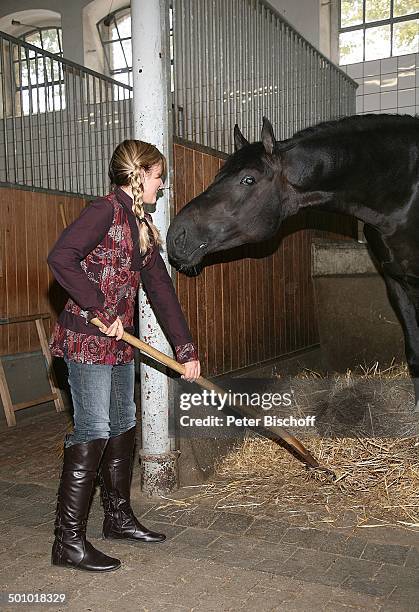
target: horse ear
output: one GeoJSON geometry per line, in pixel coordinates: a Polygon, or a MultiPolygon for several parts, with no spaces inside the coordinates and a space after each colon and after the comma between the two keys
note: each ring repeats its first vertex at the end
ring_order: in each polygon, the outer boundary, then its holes
{"type": "Polygon", "coordinates": [[[276,142],[274,134],[273,128],[269,120],[265,117],[263,117],[263,125],[262,129],[261,138],[263,144],[266,151],[269,155],[272,155],[276,142]]]}
{"type": "Polygon", "coordinates": [[[235,124],[234,129],[234,140],[235,150],[237,151],[250,143],[245,139],[245,138],[241,132],[237,124],[235,124]]]}

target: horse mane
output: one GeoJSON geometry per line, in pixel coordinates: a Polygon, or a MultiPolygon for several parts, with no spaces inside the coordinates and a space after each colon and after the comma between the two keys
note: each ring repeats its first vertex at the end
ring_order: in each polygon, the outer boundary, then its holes
{"type": "Polygon", "coordinates": [[[314,138],[318,136],[330,136],[335,138],[348,133],[376,131],[379,132],[383,129],[390,128],[398,129],[402,128],[419,129],[419,116],[383,114],[368,114],[364,115],[357,115],[345,117],[339,119],[322,122],[316,125],[305,128],[295,133],[291,138],[277,142],[277,147],[281,152],[289,149],[296,145],[299,141],[314,138]]]}

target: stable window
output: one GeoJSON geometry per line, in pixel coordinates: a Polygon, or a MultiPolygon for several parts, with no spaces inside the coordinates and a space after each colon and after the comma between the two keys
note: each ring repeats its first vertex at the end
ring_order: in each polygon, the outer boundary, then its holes
{"type": "MultiPolygon", "coordinates": [[[[16,104],[25,115],[64,109],[65,105],[63,72],[61,63],[40,53],[35,49],[23,45],[15,48],[14,57],[14,75],[17,92],[16,104]]],[[[37,28],[20,36],[23,41],[62,58],[62,37],[61,28],[37,28]]]]}
{"type": "Polygon", "coordinates": [[[126,7],[110,14],[97,23],[98,32],[103,46],[109,70],[110,75],[120,82],[130,85],[132,85],[132,57],[131,34],[131,17],[130,8],[126,7]]]}
{"type": "MultiPolygon", "coordinates": [[[[130,6],[115,11],[105,17],[97,23],[98,32],[103,46],[110,76],[116,80],[132,86],[132,52],[131,29],[131,17],[130,6]]],[[[174,78],[173,73],[173,9],[170,5],[169,10],[169,28],[171,68],[171,90],[173,91],[174,78]]]]}
{"type": "Polygon", "coordinates": [[[419,11],[418,0],[340,0],[339,21],[339,40],[340,64],[347,64],[419,52],[419,11]]]}

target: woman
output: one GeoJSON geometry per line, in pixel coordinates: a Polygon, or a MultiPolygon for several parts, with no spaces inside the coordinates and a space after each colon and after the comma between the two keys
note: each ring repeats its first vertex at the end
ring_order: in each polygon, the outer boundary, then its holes
{"type": "Polygon", "coordinates": [[[159,250],[161,238],[149,215],[144,214],[144,203],[155,204],[166,168],[165,158],[153,145],[136,140],[126,140],[117,147],[110,162],[109,175],[114,188],[112,193],[93,202],[83,210],[79,218],[64,231],[48,257],[48,262],[56,278],[70,297],[56,324],[51,341],[51,353],[66,360],[74,411],[74,432],[66,436],[64,448],[64,463],[59,489],[52,559],[52,564],[93,571],[108,571],[120,568],[120,561],[97,550],[86,539],[86,524],[90,500],[98,470],[105,516],[102,531],[105,538],[121,538],[143,542],[162,542],[165,535],[150,531],[137,521],[130,504],[130,484],[135,436],[134,371],[133,348],[121,340],[124,330],[132,331],[135,299],[141,278],[150,302],[175,349],[177,360],[185,365],[185,379],[192,381],[200,375],[200,366],[189,330],[159,250]],[[100,330],[89,322],[95,316],[103,323],[100,330]]]}

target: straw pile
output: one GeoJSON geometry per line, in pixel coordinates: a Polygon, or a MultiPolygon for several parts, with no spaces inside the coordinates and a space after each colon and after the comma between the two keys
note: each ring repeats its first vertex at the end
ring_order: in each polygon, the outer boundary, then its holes
{"type": "MultiPolygon", "coordinates": [[[[194,494],[178,504],[184,507],[204,500],[219,509],[237,510],[279,519],[283,516],[301,525],[316,526],[326,523],[364,527],[391,525],[419,531],[419,438],[415,424],[419,417],[412,414],[406,400],[407,389],[411,400],[411,387],[405,366],[381,371],[376,367],[355,374],[351,372],[327,380],[326,399],[319,400],[319,387],[307,385],[298,389],[297,397],[303,399],[294,406],[298,415],[310,413],[316,402],[321,405],[327,430],[321,428],[309,435],[293,432],[323,466],[331,468],[336,474],[335,481],[320,472],[309,470],[277,444],[250,432],[242,444],[218,462],[214,478],[210,483],[193,488],[194,494]],[[350,402],[343,408],[362,406],[362,419],[346,420],[346,434],[342,435],[342,419],[338,417],[336,429],[332,416],[337,413],[342,398],[350,397],[350,402]],[[401,425],[397,431],[392,428],[387,436],[389,416],[401,425]],[[391,385],[376,386],[387,379],[393,381],[391,385]],[[404,415],[398,412],[404,405],[404,415]],[[400,431],[409,433],[403,436],[400,431]]],[[[300,377],[302,384],[322,378],[317,373],[305,372],[300,377]]]]}
{"type": "Polygon", "coordinates": [[[417,438],[406,438],[397,440],[360,438],[322,439],[315,437],[301,438],[323,465],[335,470],[336,480],[332,482],[320,472],[308,470],[271,441],[250,435],[241,446],[222,460],[217,467],[217,481],[204,494],[218,497],[217,507],[251,506],[263,509],[265,514],[274,514],[280,511],[304,514],[309,523],[340,523],[348,510],[353,514],[356,524],[395,524],[419,528],[419,443],[417,438]]]}
{"type": "Polygon", "coordinates": [[[314,527],[333,522],[336,526],[369,527],[396,526],[419,531],[419,438],[408,438],[395,440],[346,438],[340,439],[300,438],[323,464],[333,469],[336,475],[335,482],[320,472],[309,470],[273,442],[250,434],[242,444],[218,463],[215,477],[210,483],[192,487],[195,493],[183,500],[173,500],[161,507],[166,507],[175,504],[180,509],[204,502],[208,503],[216,510],[247,511],[251,514],[279,519],[283,518],[296,524],[314,527]]]}

